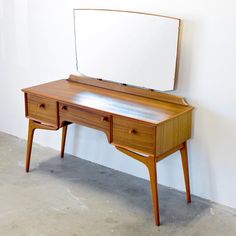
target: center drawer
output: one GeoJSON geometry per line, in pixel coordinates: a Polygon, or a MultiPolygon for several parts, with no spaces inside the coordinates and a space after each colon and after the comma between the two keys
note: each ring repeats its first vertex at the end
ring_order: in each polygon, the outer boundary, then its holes
{"type": "Polygon", "coordinates": [[[132,149],[136,151],[142,152],[146,154],[154,154],[155,152],[155,126],[137,121],[132,119],[118,116],[114,116],[113,119],[113,144],[119,146],[121,146],[127,148],[132,149]]]}
{"type": "Polygon", "coordinates": [[[61,125],[66,121],[80,124],[97,129],[107,132],[110,130],[110,118],[109,114],[103,113],[105,112],[93,111],[84,108],[68,105],[63,103],[59,103],[59,113],[60,125],[61,125]]]}

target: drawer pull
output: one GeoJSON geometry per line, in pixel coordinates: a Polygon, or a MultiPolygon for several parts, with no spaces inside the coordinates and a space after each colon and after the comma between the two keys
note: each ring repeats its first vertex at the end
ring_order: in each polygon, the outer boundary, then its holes
{"type": "Polygon", "coordinates": [[[62,106],[62,110],[67,110],[67,106],[63,105],[65,106],[62,106]]]}
{"type": "Polygon", "coordinates": [[[129,129],[128,133],[131,134],[136,134],[138,132],[134,129],[129,129]]]}
{"type": "Polygon", "coordinates": [[[104,121],[108,121],[109,120],[108,117],[103,117],[105,116],[101,117],[101,121],[103,122],[104,121]]]}
{"type": "Polygon", "coordinates": [[[40,104],[39,107],[45,109],[45,104],[40,104]]]}

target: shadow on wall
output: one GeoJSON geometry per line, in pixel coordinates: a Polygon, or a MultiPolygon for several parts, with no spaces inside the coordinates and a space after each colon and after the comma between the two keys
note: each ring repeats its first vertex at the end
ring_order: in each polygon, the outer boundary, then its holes
{"type": "Polygon", "coordinates": [[[181,41],[179,51],[179,57],[177,76],[175,87],[176,90],[170,93],[181,95],[179,96],[185,96],[186,93],[187,95],[187,91],[190,91],[190,86],[194,85],[194,83],[196,76],[196,66],[197,62],[195,61],[194,60],[196,52],[199,42],[195,41],[197,37],[194,37],[199,33],[195,23],[196,22],[184,19],[183,18],[181,25],[181,41]]]}
{"type": "Polygon", "coordinates": [[[212,107],[210,110],[209,107],[200,107],[195,110],[194,117],[194,127],[193,138],[190,143],[189,153],[190,159],[190,172],[193,192],[197,192],[197,194],[217,202],[221,202],[221,199],[225,199],[229,205],[235,202],[235,192],[234,188],[228,188],[227,185],[229,179],[234,179],[236,160],[231,156],[235,149],[236,131],[236,120],[231,118],[225,113],[215,112],[212,107]],[[209,196],[205,194],[209,192],[209,196]]]}

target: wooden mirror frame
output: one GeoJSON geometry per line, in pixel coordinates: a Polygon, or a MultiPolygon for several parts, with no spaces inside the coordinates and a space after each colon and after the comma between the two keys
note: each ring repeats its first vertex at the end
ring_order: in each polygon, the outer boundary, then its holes
{"type": "MultiPolygon", "coordinates": [[[[174,82],[173,89],[169,90],[161,91],[162,92],[172,91],[176,90],[177,86],[179,70],[180,50],[181,39],[182,33],[182,22],[180,18],[163,15],[159,14],[142,12],[137,11],[123,10],[114,9],[96,8],[75,8],[74,10],[73,8],[74,26],[74,38],[76,39],[76,35],[75,28],[76,30],[75,21],[75,11],[79,10],[83,10],[90,11],[88,10],[97,11],[104,11],[117,12],[132,13],[145,15],[162,17],[165,18],[178,20],[179,22],[178,36],[177,45],[176,58],[175,69],[174,82]]],[[[78,73],[80,73],[78,67],[78,58],[77,51],[76,40],[75,41],[75,47],[76,65],[76,69],[78,73]]],[[[110,81],[106,80],[109,82],[120,84],[119,82],[110,81]]],[[[103,80],[103,78],[102,78],[98,78],[96,79],[103,80]]],[[[147,90],[145,89],[147,88],[139,87],[142,89],[147,90]]],[[[129,86],[135,87],[136,86],[128,85],[129,86]]],[[[155,89],[146,89],[148,90],[153,90],[155,89]]],[[[160,90],[156,90],[154,91],[158,91],[160,90]]],[[[88,76],[83,76],[86,77],[88,76]]]]}

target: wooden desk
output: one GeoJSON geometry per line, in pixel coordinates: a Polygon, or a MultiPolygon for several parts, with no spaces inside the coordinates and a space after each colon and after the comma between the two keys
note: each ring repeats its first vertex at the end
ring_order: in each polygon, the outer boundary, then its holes
{"type": "Polygon", "coordinates": [[[167,94],[149,90],[88,78],[71,75],[69,79],[65,80],[60,80],[24,89],[25,97],[25,106],[26,116],[29,120],[28,140],[26,160],[26,172],[29,171],[34,129],[57,130],[62,127],[63,129],[62,135],[61,156],[63,158],[66,138],[67,125],[71,123],[75,123],[87,126],[105,132],[109,143],[113,145],[120,151],[132,157],[146,165],[149,171],[153,200],[155,220],[156,224],[160,225],[156,163],[171,154],[179,150],[181,153],[185,183],[186,188],[187,202],[191,202],[188,167],[187,148],[186,142],[191,136],[192,107],[187,104],[182,97],[167,94]]]}

